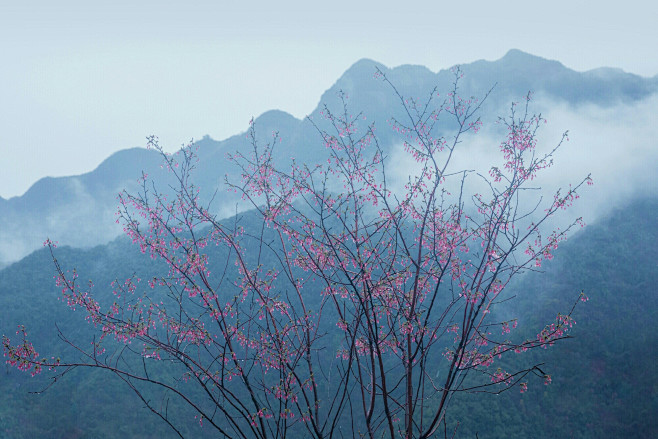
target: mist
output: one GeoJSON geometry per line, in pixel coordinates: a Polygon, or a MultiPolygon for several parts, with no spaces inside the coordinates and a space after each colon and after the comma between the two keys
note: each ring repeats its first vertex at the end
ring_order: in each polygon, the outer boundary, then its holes
{"type": "MultiPolygon", "coordinates": [[[[658,94],[632,104],[620,103],[606,108],[590,104],[574,106],[554,101],[540,95],[536,96],[530,106],[529,113],[540,113],[547,123],[542,125],[538,132],[537,154],[546,154],[558,145],[564,133],[568,131],[568,136],[553,156],[554,164],[549,168],[541,171],[528,187],[536,187],[543,198],[543,206],[547,207],[552,201],[554,192],[561,188],[563,195],[571,183],[574,187],[590,174],[594,182],[593,186],[583,185],[579,191],[581,195],[563,217],[565,221],[581,217],[586,223],[590,223],[636,198],[656,194],[658,182],[658,126],[655,122],[655,110],[658,106],[658,94]]],[[[485,182],[478,174],[489,177],[488,172],[492,166],[502,167],[502,155],[498,146],[505,138],[504,126],[495,123],[496,117],[486,117],[482,130],[478,134],[466,133],[458,146],[447,170],[447,174],[467,170],[471,171],[467,178],[464,193],[469,196],[477,192],[485,194],[489,190],[485,182]]],[[[403,151],[402,144],[391,151],[390,162],[396,165],[391,167],[395,189],[399,191],[410,175],[417,173],[419,166],[411,156],[403,151]]],[[[509,109],[501,108],[497,113],[502,116],[509,113],[509,109]]],[[[453,180],[453,185],[447,187],[456,192],[458,182],[453,180]]],[[[530,193],[528,199],[538,199],[537,193],[530,193]]]]}

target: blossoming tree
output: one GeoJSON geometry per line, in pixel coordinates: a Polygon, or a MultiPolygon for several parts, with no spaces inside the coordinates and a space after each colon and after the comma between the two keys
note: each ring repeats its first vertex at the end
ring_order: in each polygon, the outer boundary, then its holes
{"type": "Polygon", "coordinates": [[[269,145],[259,145],[253,123],[248,133],[252,149],[229,157],[241,170],[242,180],[226,182],[253,210],[249,224],[217,219],[192,180],[196,157],[192,144],[175,155],[165,154],[153,137],[148,144],[159,151],[177,184],[163,193],[144,175],[140,193],[120,195],[119,221],[141,251],[166,264],[167,270],[142,282],[136,275],[114,285],[110,301],[57,263],[55,245],[47,240],[55,262],[57,282],[69,306],[84,310],[95,334],[89,349],[76,344],[81,360],[41,359],[22,326],[15,341],[3,336],[4,354],[10,364],[35,375],[49,368],[54,379],[80,366],[104,369],[125,381],[154,413],[183,436],[165,406],[143,396],[149,385],[193,408],[203,428],[215,429],[221,437],[386,437],[423,438],[446,434],[445,412],[455,393],[473,391],[501,392],[517,385],[523,393],[533,375],[549,383],[550,377],[539,364],[507,371],[502,359],[564,339],[572,324],[571,311],[559,315],[532,339],[510,340],[517,320],[499,321],[496,310],[507,305],[503,292],[514,275],[540,267],[572,228],[545,233],[550,218],[571,204],[589,178],[563,192],[558,191],[545,207],[529,190],[536,175],[551,165],[557,146],[544,154],[536,149],[537,132],[544,119],[514,105],[509,118],[499,119],[508,132],[499,146],[502,164],[485,175],[454,168],[454,157],[466,136],[476,134],[482,124],[477,114],[483,100],[463,100],[457,92],[461,72],[456,68],[454,86],[442,102],[434,91],[425,102],[404,98],[381,70],[375,75],[398,96],[406,119],[389,121],[417,168],[402,187],[394,184],[387,170],[394,166],[379,143],[373,125],[365,125],[363,116],[351,116],[345,95],[338,111],[325,108],[323,123],[314,124],[327,154],[321,164],[293,164],[285,170],[274,166],[277,134],[269,145]],[[441,118],[450,118],[455,132],[441,134],[437,124],[441,118]],[[464,193],[468,179],[479,180],[480,193],[464,193]]]}

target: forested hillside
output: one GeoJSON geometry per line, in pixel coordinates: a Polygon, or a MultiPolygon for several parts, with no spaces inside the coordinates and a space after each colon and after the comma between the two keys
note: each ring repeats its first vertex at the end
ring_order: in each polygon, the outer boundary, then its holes
{"type": "MultiPolygon", "coordinates": [[[[574,338],[545,351],[541,350],[518,358],[520,362],[546,363],[541,367],[552,375],[552,384],[546,387],[538,380],[530,380],[528,392],[520,394],[518,388],[496,395],[459,395],[448,411],[448,429],[457,427],[458,437],[500,438],[505,437],[655,437],[658,427],[654,414],[658,411],[658,368],[656,360],[658,305],[654,286],[658,284],[658,199],[641,199],[620,208],[612,214],[585,228],[560,248],[554,261],[546,265],[545,273],[529,273],[509,288],[510,294],[517,295],[514,316],[519,318],[518,336],[533,338],[540,323],[550,320],[556,311],[568,309],[582,289],[590,300],[576,308],[574,338]]],[[[42,390],[49,384],[46,372],[34,378],[5,366],[0,381],[0,391],[6,396],[0,400],[0,438],[56,438],[175,437],[166,425],[148,411],[128,387],[114,376],[98,370],[74,370],[40,394],[27,393],[42,390]]],[[[82,340],[90,325],[81,311],[72,311],[60,300],[53,279],[53,264],[45,248],[0,271],[0,333],[13,334],[18,324],[25,324],[36,348],[44,355],[77,355],[59,339],[57,330],[74,340],[82,340]]],[[[66,247],[58,248],[55,255],[64,267],[76,268],[82,279],[93,279],[98,294],[109,299],[111,281],[135,274],[144,278],[161,268],[121,237],[108,245],[82,251],[66,247]]],[[[211,431],[200,427],[193,413],[171,406],[184,420],[184,429],[194,438],[211,431]]],[[[247,215],[240,221],[248,228],[250,223],[247,215]]]]}
{"type": "Polygon", "coordinates": [[[522,395],[516,389],[500,395],[468,395],[451,408],[455,419],[465,412],[460,428],[463,437],[473,437],[476,432],[480,438],[526,437],[541,438],[571,437],[578,438],[653,438],[658,432],[658,422],[655,415],[658,411],[658,335],[654,329],[658,316],[658,264],[658,198],[636,200],[586,228],[557,251],[555,260],[547,266],[545,273],[528,274],[510,290],[518,295],[517,310],[520,331],[538,326],[555,312],[566,309],[582,289],[590,300],[577,308],[573,338],[544,351],[530,353],[533,361],[545,363],[545,367],[552,376],[552,384],[544,387],[538,382],[522,395]]]}

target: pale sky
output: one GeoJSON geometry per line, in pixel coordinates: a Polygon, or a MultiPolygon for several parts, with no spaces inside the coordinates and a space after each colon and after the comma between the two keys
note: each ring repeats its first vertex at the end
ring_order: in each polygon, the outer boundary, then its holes
{"type": "Polygon", "coordinates": [[[606,65],[648,77],[658,73],[658,5],[652,1],[604,1],[554,0],[549,2],[517,1],[376,1],[334,0],[330,2],[298,1],[194,1],[117,0],[111,1],[58,1],[0,0],[0,196],[7,198],[24,193],[36,180],[45,176],[73,175],[90,171],[115,150],[145,145],[145,136],[155,133],[172,152],[192,138],[199,139],[206,134],[220,140],[245,130],[250,118],[275,107],[302,118],[316,107],[322,94],[359,58],[370,58],[392,67],[404,64],[422,64],[434,71],[481,59],[496,60],[513,48],[558,61],[579,72],[606,65]]]}

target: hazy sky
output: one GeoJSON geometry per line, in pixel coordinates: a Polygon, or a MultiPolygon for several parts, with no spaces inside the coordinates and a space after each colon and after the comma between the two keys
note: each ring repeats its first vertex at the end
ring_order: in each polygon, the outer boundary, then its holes
{"type": "Polygon", "coordinates": [[[155,133],[169,150],[207,134],[219,140],[244,130],[250,118],[275,107],[300,118],[313,111],[321,96],[352,63],[365,56],[392,67],[402,64],[422,64],[434,71],[479,59],[496,60],[512,48],[559,61],[578,72],[607,65],[645,76],[657,75],[658,7],[651,1],[483,1],[453,2],[437,1],[250,1],[246,2],[125,0],[103,1],[0,1],[0,196],[7,198],[24,193],[39,177],[86,173],[117,149],[145,145],[145,136],[155,133]]]}

